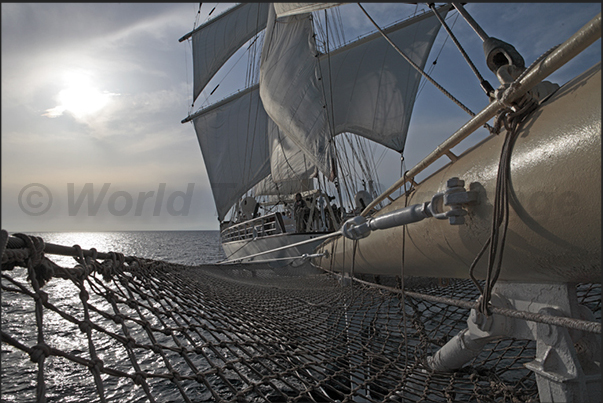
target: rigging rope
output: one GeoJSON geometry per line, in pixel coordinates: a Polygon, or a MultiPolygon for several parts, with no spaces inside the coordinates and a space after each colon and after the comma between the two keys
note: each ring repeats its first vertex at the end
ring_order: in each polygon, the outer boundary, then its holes
{"type": "Polygon", "coordinates": [[[470,67],[471,69],[478,79],[482,88],[488,97],[494,90],[489,83],[489,82],[484,79],[479,72],[457,39],[451,30],[437,11],[434,4],[430,2],[429,7],[433,12],[436,17],[440,22],[447,32],[449,36],[453,41],[470,67]]]}
{"type": "MultiPolygon", "coordinates": [[[[489,246],[488,265],[486,273],[486,283],[482,293],[479,312],[490,315],[488,306],[493,288],[500,273],[509,217],[509,203],[511,158],[513,145],[521,124],[536,108],[538,104],[534,99],[527,99],[521,109],[515,111],[509,108],[501,112],[496,120],[495,129],[498,133],[503,123],[507,132],[501,153],[495,190],[491,233],[487,242],[489,246]]],[[[470,267],[471,276],[474,282],[473,271],[481,253],[470,267]]]]}
{"type": "Polygon", "coordinates": [[[512,147],[522,124],[538,106],[538,102],[528,93],[511,105],[506,100],[512,95],[512,91],[531,70],[558,47],[558,44],[543,54],[518,76],[502,95],[501,102],[508,106],[497,115],[492,132],[497,135],[504,126],[506,133],[505,139],[501,152],[494,197],[494,207],[491,228],[491,234],[470,266],[469,275],[481,294],[478,310],[483,314],[491,314],[488,306],[494,286],[500,273],[509,216],[510,174],[512,147]],[[474,275],[476,265],[487,249],[489,250],[485,287],[481,287],[474,275]]]}

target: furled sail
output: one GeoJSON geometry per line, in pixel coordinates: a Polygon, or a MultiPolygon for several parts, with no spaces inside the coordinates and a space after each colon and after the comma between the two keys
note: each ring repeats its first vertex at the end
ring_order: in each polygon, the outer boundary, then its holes
{"type": "MultiPolygon", "coordinates": [[[[334,134],[345,132],[353,132],[399,152],[403,150],[409,123],[421,76],[378,32],[320,57],[320,71],[324,80],[325,98],[333,101],[327,103],[329,115],[333,120],[334,134]]],[[[440,26],[436,17],[429,13],[405,21],[390,27],[384,31],[393,42],[416,64],[423,69],[440,26]]],[[[440,14],[444,17],[450,8],[446,7],[439,10],[440,14]]],[[[316,104],[317,111],[322,107],[316,104]]]]}
{"type": "Polygon", "coordinates": [[[243,45],[256,34],[266,27],[269,3],[242,3],[198,28],[181,39],[182,40],[192,35],[193,67],[194,71],[193,88],[193,99],[196,99],[206,85],[227,60],[243,45]]]}
{"type": "Polygon", "coordinates": [[[268,118],[260,101],[258,87],[257,85],[195,114],[192,118],[202,152],[217,209],[219,222],[223,220],[226,214],[239,198],[261,180],[270,174],[269,153],[269,146],[267,132],[268,118]]]}
{"type": "Polygon", "coordinates": [[[340,5],[345,3],[274,3],[275,13],[276,11],[276,17],[278,18],[316,11],[340,5]]]}
{"type": "Polygon", "coordinates": [[[331,142],[328,136],[328,120],[324,109],[323,92],[316,73],[318,66],[317,52],[312,37],[313,33],[310,19],[311,13],[281,18],[277,24],[274,7],[270,7],[261,60],[260,75],[260,94],[265,110],[283,132],[312,160],[311,162],[329,178],[334,178],[334,171],[331,142]]]}

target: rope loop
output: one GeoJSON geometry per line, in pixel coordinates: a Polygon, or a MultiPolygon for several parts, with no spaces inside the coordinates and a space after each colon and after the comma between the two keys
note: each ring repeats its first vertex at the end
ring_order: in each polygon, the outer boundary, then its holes
{"type": "Polygon", "coordinates": [[[505,130],[509,130],[508,129],[507,115],[512,112],[514,111],[509,107],[502,110],[499,113],[496,117],[494,123],[493,130],[492,128],[492,133],[496,135],[500,134],[502,127],[505,127],[505,130]]]}
{"type": "Polygon", "coordinates": [[[24,241],[26,247],[30,252],[30,259],[33,265],[38,265],[41,261],[43,257],[43,252],[45,245],[43,239],[39,237],[31,236],[21,233],[17,233],[13,236],[24,241]]]}
{"type": "Polygon", "coordinates": [[[21,255],[21,258],[24,259],[29,272],[29,280],[32,281],[32,286],[35,279],[36,283],[34,288],[43,287],[54,275],[54,270],[52,264],[45,258],[44,253],[45,244],[42,238],[34,236],[29,236],[25,234],[19,233],[14,237],[21,239],[25,244],[27,250],[29,250],[29,257],[25,259],[25,255],[21,255]]]}
{"type": "Polygon", "coordinates": [[[77,263],[78,263],[83,266],[85,266],[85,262],[83,254],[83,251],[79,244],[75,244],[77,245],[73,245],[74,250],[75,248],[76,254],[77,255],[73,256],[77,263]]]}
{"type": "Polygon", "coordinates": [[[111,280],[113,275],[116,274],[124,269],[125,257],[122,253],[109,252],[110,260],[103,261],[103,266],[104,264],[106,276],[103,277],[105,281],[111,280]]]}
{"type": "Polygon", "coordinates": [[[95,359],[90,360],[88,364],[89,369],[94,373],[100,373],[104,366],[104,361],[98,358],[93,358],[95,359]]]}
{"type": "Polygon", "coordinates": [[[520,83],[516,80],[509,85],[504,91],[497,90],[496,94],[498,98],[498,102],[505,106],[505,107],[510,108],[518,102],[511,102],[510,99],[515,97],[515,93],[516,93],[520,83]]]}
{"type": "MultiPolygon", "coordinates": [[[[538,100],[528,91],[524,96],[517,100],[514,105],[503,109],[497,116],[495,121],[494,130],[499,134],[501,127],[505,127],[506,133],[499,162],[494,200],[494,207],[490,237],[479,253],[470,267],[470,276],[480,291],[481,295],[478,301],[477,308],[478,312],[487,316],[491,315],[489,304],[494,286],[498,278],[501,269],[503,252],[504,248],[509,216],[509,177],[513,144],[519,132],[520,126],[535,110],[539,104],[538,100]],[[476,283],[473,273],[476,264],[486,250],[489,246],[488,263],[485,285],[483,289],[476,283]]],[[[520,81],[516,79],[505,93],[509,93],[520,81]]]]}
{"type": "Polygon", "coordinates": [[[103,280],[107,282],[108,282],[112,279],[114,274],[115,274],[114,266],[114,262],[110,260],[104,260],[104,261],[99,264],[98,263],[97,272],[98,272],[103,276],[103,280]]]}
{"type": "Polygon", "coordinates": [[[34,296],[35,300],[39,300],[44,304],[48,302],[48,294],[45,292],[41,290],[38,290],[34,296]]]}
{"type": "Polygon", "coordinates": [[[54,277],[55,273],[54,267],[51,261],[44,257],[42,261],[36,267],[35,265],[34,269],[35,270],[41,287],[54,277]]]}
{"type": "Polygon", "coordinates": [[[29,353],[31,361],[35,363],[39,363],[42,360],[51,355],[50,347],[47,344],[43,343],[39,343],[33,347],[29,353]]]}
{"type": "Polygon", "coordinates": [[[146,379],[147,378],[147,374],[146,373],[141,371],[137,371],[134,376],[133,379],[134,383],[138,385],[142,385],[146,379]]]}
{"type": "Polygon", "coordinates": [[[80,321],[78,324],[78,326],[81,332],[87,334],[88,334],[89,331],[91,331],[92,327],[89,321],[80,321]]]}
{"type": "Polygon", "coordinates": [[[81,279],[87,278],[91,272],[91,269],[88,263],[84,257],[83,251],[81,247],[80,246],[76,244],[77,245],[73,245],[73,247],[76,251],[76,256],[73,256],[76,261],[77,262],[79,267],[83,270],[83,278],[81,279]]]}

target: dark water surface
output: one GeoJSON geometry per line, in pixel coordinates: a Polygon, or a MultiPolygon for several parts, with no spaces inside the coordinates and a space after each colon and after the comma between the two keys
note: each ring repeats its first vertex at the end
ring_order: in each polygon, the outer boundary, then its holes
{"type": "MultiPolygon", "coordinates": [[[[45,242],[66,246],[78,245],[85,249],[95,248],[100,252],[118,252],[128,256],[133,256],[195,266],[224,260],[218,231],[141,231],[137,232],[64,233],[27,233],[42,237],[45,242]]],[[[44,374],[48,401],[61,402],[99,402],[94,381],[88,369],[66,359],[46,359],[44,374]]],[[[36,400],[37,365],[30,360],[28,355],[3,342],[1,358],[2,367],[0,396],[2,402],[31,402],[36,400]]],[[[2,296],[2,331],[29,346],[33,345],[38,337],[34,311],[34,299],[3,291],[2,296]]],[[[51,346],[56,346],[62,350],[76,354],[89,350],[87,339],[75,325],[69,326],[55,312],[44,312],[44,341],[51,346]]],[[[58,308],[69,313],[71,306],[81,306],[78,289],[69,281],[54,279],[43,287],[58,308]]],[[[134,401],[146,401],[127,379],[110,378],[103,382],[124,382],[123,388],[111,386],[108,390],[114,391],[104,397],[109,401],[129,402],[134,401]]],[[[73,267],[76,263],[72,257],[48,256],[56,263],[64,267],[73,267]]],[[[22,284],[28,284],[26,269],[17,268],[9,275],[22,284]]],[[[103,357],[111,366],[128,372],[129,367],[118,368],[123,357],[103,357]]],[[[99,355],[115,350],[109,346],[97,345],[99,355]]],[[[178,396],[156,396],[159,401],[177,401],[178,396]]],[[[100,306],[108,303],[91,293],[90,298],[100,306]]],[[[3,286],[15,286],[4,279],[3,286]]],[[[154,359],[150,355],[147,360],[154,359]]]]}

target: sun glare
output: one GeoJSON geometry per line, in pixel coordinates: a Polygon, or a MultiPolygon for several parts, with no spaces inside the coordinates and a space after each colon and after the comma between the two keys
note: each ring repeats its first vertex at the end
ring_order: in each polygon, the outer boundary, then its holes
{"type": "Polygon", "coordinates": [[[64,76],[66,87],[59,92],[56,98],[59,104],[55,107],[47,110],[44,116],[51,117],[57,117],[63,115],[66,111],[78,119],[82,119],[99,111],[108,104],[110,98],[113,94],[101,91],[93,85],[89,74],[81,72],[67,72],[64,76]]]}

